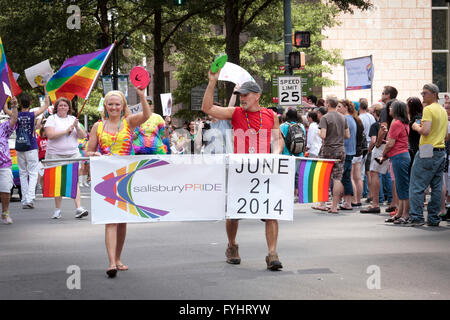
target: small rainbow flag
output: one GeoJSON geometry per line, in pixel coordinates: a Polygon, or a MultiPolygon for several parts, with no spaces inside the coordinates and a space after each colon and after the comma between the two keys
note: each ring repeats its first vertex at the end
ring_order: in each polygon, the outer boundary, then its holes
{"type": "Polygon", "coordinates": [[[69,164],[45,169],[44,174],[43,197],[57,197],[61,196],[73,198],[76,198],[77,193],[78,179],[78,174],[79,162],[69,164]]]}
{"type": "Polygon", "coordinates": [[[88,97],[97,78],[114,47],[114,43],[109,46],[99,51],[76,56],[70,58],[65,61],[59,70],[47,83],[46,88],[52,102],[56,101],[59,97],[65,97],[71,100],[76,95],[85,99],[88,97]]]}
{"type": "Polygon", "coordinates": [[[299,203],[324,202],[329,201],[329,187],[331,172],[334,165],[334,161],[318,160],[300,160],[298,179],[298,187],[299,203]]]}
{"type": "Polygon", "coordinates": [[[5,52],[1,38],[0,39],[0,108],[3,109],[3,107],[8,100],[11,95],[12,95],[10,82],[8,74],[9,74],[9,69],[6,60],[5,52]]]}

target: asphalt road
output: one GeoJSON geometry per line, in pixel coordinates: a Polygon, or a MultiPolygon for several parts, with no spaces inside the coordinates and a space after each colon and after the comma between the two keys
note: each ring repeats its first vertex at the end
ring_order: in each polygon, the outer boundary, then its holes
{"type": "MultiPolygon", "coordinates": [[[[266,270],[265,259],[267,251],[262,221],[241,220],[238,235],[242,263],[236,266],[225,263],[226,234],[224,221],[212,222],[173,222],[129,225],[123,260],[130,267],[129,271],[119,273],[116,279],[107,279],[105,272],[108,265],[104,241],[104,226],[91,224],[89,219],[75,220],[73,200],[63,200],[62,220],[52,220],[54,200],[38,197],[34,210],[22,210],[19,202],[11,203],[10,210],[14,225],[0,225],[0,300],[11,299],[103,299],[200,300],[207,299],[232,300],[375,299],[450,299],[450,225],[442,221],[440,228],[426,227],[414,228],[388,225],[383,222],[387,215],[359,214],[356,210],[335,215],[316,212],[307,205],[295,204],[294,222],[280,222],[278,253],[284,267],[280,272],[266,270]]],[[[83,188],[83,206],[90,208],[89,190],[83,188]]]]}

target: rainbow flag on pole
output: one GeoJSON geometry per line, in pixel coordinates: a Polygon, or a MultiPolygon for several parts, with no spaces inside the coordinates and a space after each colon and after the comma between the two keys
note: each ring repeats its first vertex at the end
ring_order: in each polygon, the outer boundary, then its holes
{"type": "Polygon", "coordinates": [[[331,172],[334,165],[334,161],[320,160],[300,160],[298,179],[298,187],[299,203],[324,202],[329,201],[329,187],[331,172]]]}
{"type": "Polygon", "coordinates": [[[78,179],[78,175],[79,163],[75,162],[67,165],[53,167],[45,169],[44,174],[43,197],[57,197],[61,196],[65,197],[76,198],[77,193],[78,179]]]}
{"type": "Polygon", "coordinates": [[[5,53],[3,45],[1,38],[0,39],[0,109],[4,109],[3,108],[9,97],[11,97],[11,87],[8,75],[9,71],[8,65],[7,65],[5,53]]]}
{"type": "Polygon", "coordinates": [[[65,61],[59,70],[48,82],[46,87],[52,102],[56,101],[59,97],[65,97],[71,100],[76,95],[82,98],[87,99],[97,79],[114,47],[114,43],[109,46],[99,51],[76,56],[70,58],[65,61]]]}

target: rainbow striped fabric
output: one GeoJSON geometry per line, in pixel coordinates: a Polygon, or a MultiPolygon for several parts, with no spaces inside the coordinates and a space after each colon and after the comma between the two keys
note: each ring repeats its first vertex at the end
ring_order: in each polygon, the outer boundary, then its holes
{"type": "Polygon", "coordinates": [[[9,79],[8,74],[9,73],[4,49],[3,44],[1,38],[0,39],[0,108],[2,109],[5,104],[8,100],[8,99],[11,95],[10,83],[9,79]]]}
{"type": "Polygon", "coordinates": [[[298,187],[299,203],[324,202],[329,201],[329,187],[331,172],[334,165],[334,161],[310,160],[300,160],[298,179],[298,187]]]}
{"type": "Polygon", "coordinates": [[[46,88],[52,102],[56,101],[59,97],[65,97],[71,100],[76,95],[85,99],[88,97],[97,78],[114,47],[114,43],[106,48],[95,52],[76,56],[70,58],[65,61],[59,70],[47,83],[46,88]]]}
{"type": "Polygon", "coordinates": [[[61,196],[73,198],[76,198],[77,193],[78,179],[78,174],[79,162],[69,164],[45,169],[44,174],[43,197],[57,197],[61,196]]]}

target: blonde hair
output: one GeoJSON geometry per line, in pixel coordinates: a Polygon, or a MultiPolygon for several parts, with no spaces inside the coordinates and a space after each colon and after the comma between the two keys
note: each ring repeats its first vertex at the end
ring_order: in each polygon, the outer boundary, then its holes
{"type": "Polygon", "coordinates": [[[128,107],[126,99],[124,95],[121,91],[115,90],[111,91],[110,91],[105,95],[103,103],[103,107],[102,118],[104,119],[109,118],[106,108],[108,101],[108,99],[112,96],[116,96],[120,98],[123,109],[123,117],[126,117],[131,114],[131,113],[128,107]]]}

